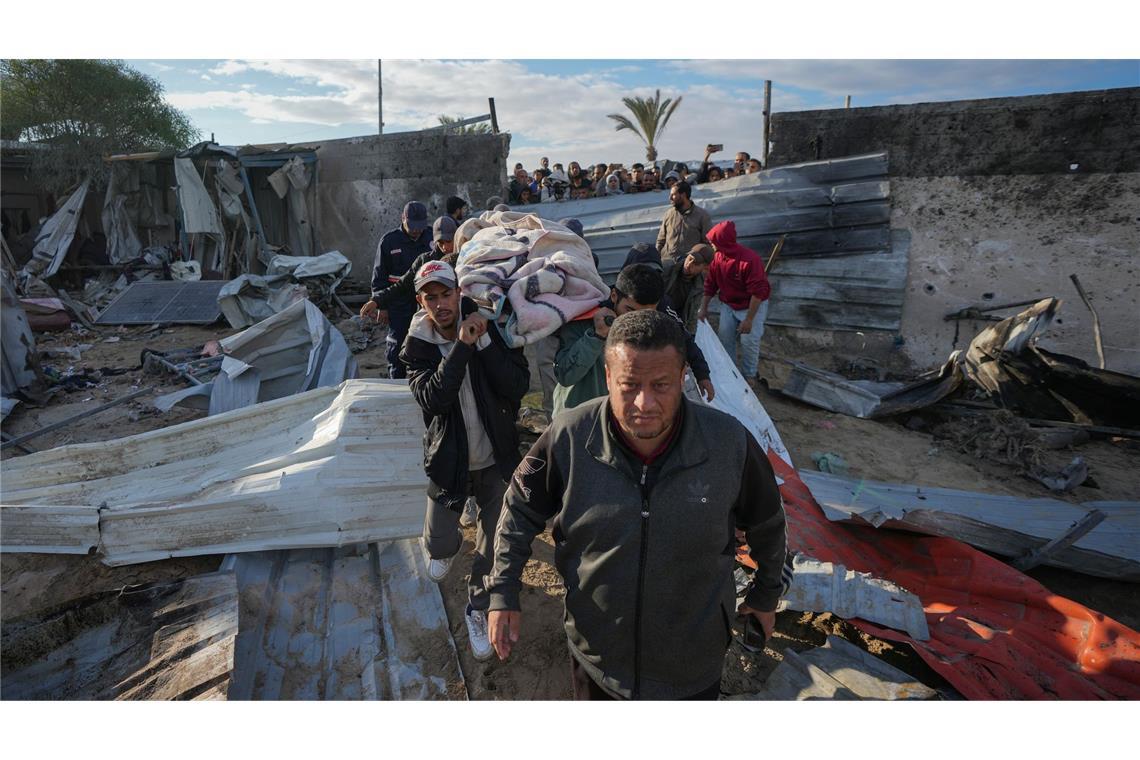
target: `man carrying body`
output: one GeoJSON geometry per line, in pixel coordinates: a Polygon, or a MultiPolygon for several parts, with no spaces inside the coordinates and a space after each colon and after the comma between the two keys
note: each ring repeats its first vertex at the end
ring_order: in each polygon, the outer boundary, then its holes
{"type": "MultiPolygon", "coordinates": [[[[410,269],[418,256],[430,250],[430,240],[422,233],[428,225],[426,206],[416,201],[409,201],[403,209],[400,227],[385,234],[378,245],[371,282],[372,300],[365,303],[360,312],[363,317],[373,314],[380,308],[376,302],[376,296],[390,285],[396,283],[410,269]]],[[[390,378],[399,379],[406,377],[406,368],[399,359],[399,352],[415,309],[409,299],[392,304],[388,314],[389,326],[386,355],[390,378]]]]}
{"type": "Polygon", "coordinates": [[[555,563],[566,584],[565,618],[575,699],[717,699],[733,614],[750,615],[769,637],[774,629],[776,603],[786,587],[782,573],[786,555],[785,517],[773,471],[764,452],[741,423],[726,414],[682,397],[685,333],[674,320],[656,311],[636,311],[618,317],[608,335],[604,359],[609,393],[556,418],[516,469],[506,496],[496,537],[494,567],[489,581],[491,641],[500,658],[506,660],[521,637],[521,575],[535,537],[553,517],[555,563]],[[738,612],[733,577],[736,528],[744,531],[758,571],[738,612]]]}
{"type": "Polygon", "coordinates": [[[451,216],[440,216],[433,224],[432,247],[426,252],[419,255],[408,269],[398,279],[372,295],[371,299],[362,306],[359,314],[363,317],[371,317],[379,322],[388,319],[387,309],[416,311],[416,295],[414,283],[417,272],[426,262],[441,260],[454,251],[454,235],[457,229],[457,224],[451,216]]]}
{"type": "Polygon", "coordinates": [[[714,255],[712,247],[705,243],[700,243],[692,247],[682,261],[670,260],[663,260],[663,274],[665,289],[665,296],[681,318],[687,332],[695,333],[703,290],[703,277],[708,270],[714,255]]]}
{"type": "Polygon", "coordinates": [[[770,286],[765,273],[764,263],[758,253],[737,243],[735,225],[731,220],[717,224],[709,233],[709,240],[716,251],[705,279],[704,290],[698,319],[707,320],[709,304],[713,296],[719,296],[721,302],[718,326],[718,335],[730,358],[736,361],[736,338],[740,338],[741,358],[738,365],[746,379],[754,379],[757,374],[761,340],[769,302],[770,286]]]}
{"type": "Polygon", "coordinates": [[[463,541],[459,528],[460,510],[470,493],[477,501],[477,532],[465,616],[473,656],[482,661],[492,656],[485,624],[489,598],[484,581],[492,566],[492,544],[506,483],[520,460],[515,422],[521,400],[529,387],[529,371],[521,349],[508,349],[496,329],[491,328],[472,300],[461,297],[453,267],[443,261],[431,261],[420,267],[415,278],[416,298],[421,308],[413,320],[400,356],[408,364],[410,390],[423,411],[425,425],[424,452],[425,471],[429,481],[423,539],[430,577],[438,583],[446,576],[463,541]]]}
{"type": "MultiPolygon", "coordinates": [[[[554,390],[554,416],[589,400],[605,395],[607,391],[604,349],[611,322],[617,317],[632,311],[651,310],[663,313],[680,325],[682,320],[675,312],[664,310],[661,305],[664,283],[660,270],[649,264],[634,264],[622,270],[607,300],[588,318],[572,321],[562,326],[558,333],[559,346],[554,365],[554,373],[558,383],[554,390]]],[[[699,386],[711,402],[715,394],[707,363],[691,335],[684,333],[684,356],[699,386]]]]}

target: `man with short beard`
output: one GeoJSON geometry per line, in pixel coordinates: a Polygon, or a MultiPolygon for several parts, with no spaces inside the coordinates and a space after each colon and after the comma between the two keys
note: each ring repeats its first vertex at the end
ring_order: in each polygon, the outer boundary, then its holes
{"type": "Polygon", "coordinates": [[[489,601],[484,579],[491,569],[493,551],[492,542],[507,481],[519,461],[519,439],[515,424],[522,397],[529,390],[529,371],[522,349],[508,349],[497,329],[478,313],[475,302],[461,297],[454,269],[444,261],[431,261],[420,267],[415,278],[416,300],[421,308],[413,320],[400,356],[408,366],[410,391],[422,409],[426,432],[424,438],[424,465],[428,483],[423,542],[430,579],[438,583],[447,575],[462,544],[459,514],[470,492],[477,502],[477,533],[468,589],[469,599],[465,615],[471,651],[477,660],[487,660],[493,653],[487,636],[486,617],[489,601]]]}
{"type": "Polygon", "coordinates": [[[522,574],[534,540],[551,518],[556,566],[566,585],[564,624],[569,646],[574,699],[717,699],[734,615],[750,616],[768,637],[773,633],[777,602],[787,588],[785,515],[772,467],[758,443],[738,420],[711,407],[685,399],[681,391],[685,361],[683,328],[669,316],[648,309],[617,316],[606,342],[604,363],[609,395],[585,403],[554,419],[514,472],[497,529],[493,570],[489,580],[491,642],[501,661],[520,643],[522,574]],[[757,570],[742,606],[737,609],[734,577],[735,530],[743,530],[757,570]]]}
{"type": "Polygon", "coordinates": [[[657,237],[656,246],[663,260],[680,261],[696,245],[707,242],[707,234],[712,227],[711,218],[707,211],[693,203],[691,199],[691,186],[686,182],[682,181],[674,184],[670,191],[669,198],[671,207],[664,216],[657,237]]]}

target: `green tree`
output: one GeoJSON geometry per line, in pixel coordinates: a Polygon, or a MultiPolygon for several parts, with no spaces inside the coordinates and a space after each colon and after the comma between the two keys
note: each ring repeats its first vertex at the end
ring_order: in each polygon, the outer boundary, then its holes
{"type": "Polygon", "coordinates": [[[459,122],[463,121],[464,117],[453,117],[441,114],[438,118],[440,125],[444,127],[446,132],[453,134],[491,134],[491,125],[487,122],[483,122],[461,126],[454,126],[459,122]]]}
{"type": "Polygon", "coordinates": [[[88,176],[96,187],[104,185],[106,174],[105,156],[110,154],[186,148],[199,137],[187,116],[164,101],[162,84],[116,60],[46,60],[6,59],[0,62],[0,104],[2,111],[0,134],[4,139],[41,142],[51,145],[53,150],[38,152],[29,170],[48,191],[61,193],[88,176]]]}
{"type": "Polygon", "coordinates": [[[622,99],[625,106],[633,114],[633,120],[623,114],[609,114],[608,117],[618,123],[614,130],[620,131],[626,129],[633,131],[646,145],[646,157],[649,162],[655,161],[657,157],[656,144],[659,140],[670,118],[682,101],[682,97],[678,96],[674,102],[670,97],[661,101],[660,90],[656,90],[654,98],[627,97],[622,99]]]}

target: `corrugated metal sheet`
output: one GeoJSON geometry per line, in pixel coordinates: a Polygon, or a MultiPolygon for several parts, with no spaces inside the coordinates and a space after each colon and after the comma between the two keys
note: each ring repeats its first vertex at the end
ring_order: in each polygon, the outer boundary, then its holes
{"type": "MultiPolygon", "coordinates": [[[[906,277],[909,239],[905,231],[891,232],[887,153],[786,166],[694,187],[691,200],[709,212],[714,222],[733,220],[741,243],[767,256],[782,234],[788,237],[770,276],[773,292],[767,324],[843,330],[899,330],[906,277]]],[[[599,270],[612,281],[634,242],[654,243],[668,203],[668,194],[663,191],[518,207],[512,210],[528,211],[549,219],[578,218],[584,226],[585,236],[599,260],[599,270]]]]}
{"type": "Polygon", "coordinates": [[[122,439],[61,447],[6,461],[0,499],[4,505],[24,505],[18,536],[9,533],[7,517],[1,523],[5,551],[43,552],[59,541],[49,527],[62,505],[99,508],[99,549],[106,564],[124,564],[177,556],[341,545],[418,536],[422,529],[426,480],[422,465],[423,414],[403,381],[351,380],[338,387],[320,389],[122,439]]]}
{"type": "Polygon", "coordinates": [[[77,600],[34,620],[5,621],[3,637],[3,699],[140,700],[226,699],[233,667],[235,638],[238,632],[238,596],[234,573],[210,573],[174,583],[150,584],[97,594],[77,600]]]}
{"type": "Polygon", "coordinates": [[[917,640],[924,641],[929,639],[929,632],[921,602],[917,596],[889,581],[849,570],[842,565],[824,562],[797,554],[793,561],[794,574],[790,588],[781,600],[781,607],[799,611],[830,612],[844,618],[859,618],[905,632],[917,640]]]}
{"type": "Polygon", "coordinates": [[[1045,564],[1114,579],[1140,582],[1140,502],[1098,502],[1082,506],[1048,498],[1034,499],[941,488],[875,482],[806,471],[800,475],[830,520],[855,520],[867,524],[954,538],[982,549],[1006,556],[1019,556],[1063,534],[1094,507],[1105,513],[1106,519],[1072,545],[1046,557],[1045,564]]]}
{"type": "Polygon", "coordinates": [[[429,580],[419,540],[409,539],[331,549],[311,549],[231,555],[223,567],[232,567],[237,574],[241,603],[241,622],[229,699],[389,700],[466,699],[466,691],[438,585],[429,580]]]}

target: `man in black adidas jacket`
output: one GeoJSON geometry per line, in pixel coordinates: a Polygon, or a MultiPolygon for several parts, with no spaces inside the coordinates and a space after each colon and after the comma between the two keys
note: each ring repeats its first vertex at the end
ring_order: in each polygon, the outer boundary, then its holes
{"type": "Polygon", "coordinates": [[[608,396],[583,403],[557,417],[524,458],[511,479],[496,536],[494,566],[489,583],[491,643],[504,660],[519,639],[521,575],[535,537],[552,516],[556,565],[566,585],[565,615],[575,699],[716,699],[736,608],[733,576],[736,527],[744,530],[758,570],[740,613],[753,616],[768,636],[773,631],[776,603],[786,587],[782,572],[786,556],[785,518],[775,477],[763,450],[739,421],[706,405],[685,400],[681,391],[685,360],[685,333],[676,320],[659,312],[644,309],[618,316],[608,333],[605,352],[608,396]]]}
{"type": "Polygon", "coordinates": [[[486,635],[486,616],[489,600],[484,579],[491,569],[493,538],[507,482],[519,461],[519,439],[515,424],[521,400],[529,386],[529,370],[522,349],[508,349],[497,331],[477,312],[475,302],[460,296],[454,269],[445,261],[429,261],[420,267],[415,277],[416,299],[421,308],[413,318],[399,358],[407,365],[410,390],[422,409],[425,423],[424,450],[425,471],[429,480],[423,539],[429,576],[438,583],[446,576],[461,546],[460,511],[469,494],[478,502],[476,544],[469,585],[469,601],[465,616],[473,655],[483,661],[493,653],[486,635]]]}

